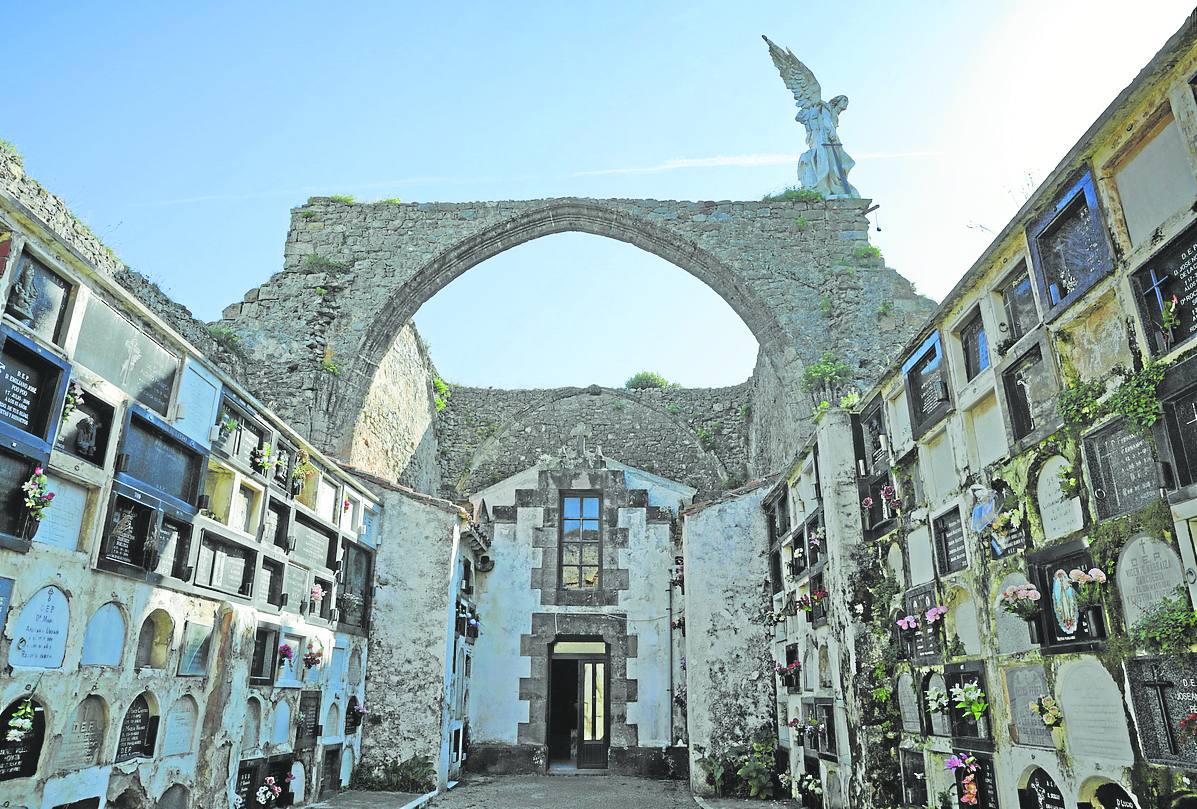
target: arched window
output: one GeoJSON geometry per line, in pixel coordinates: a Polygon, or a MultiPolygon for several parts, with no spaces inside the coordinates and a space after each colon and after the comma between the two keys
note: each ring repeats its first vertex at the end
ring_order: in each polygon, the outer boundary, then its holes
{"type": "Polygon", "coordinates": [[[144,621],[139,633],[135,663],[136,668],[166,668],[173,637],[173,621],[164,610],[156,609],[144,621]]]}
{"type": "Polygon", "coordinates": [[[67,771],[86,769],[99,763],[100,755],[104,745],[108,720],[107,705],[101,696],[90,695],[79,704],[65,733],[63,734],[56,758],[56,769],[67,771]]]}
{"type": "Polygon", "coordinates": [[[159,712],[157,702],[149,692],[145,692],[134,699],[123,719],[118,740],[115,758],[117,763],[138,758],[152,758],[156,747],[159,721],[159,712]]]}
{"type": "Polygon", "coordinates": [[[29,777],[36,773],[45,738],[46,717],[43,705],[36,699],[31,696],[14,701],[0,715],[0,727],[6,734],[0,737],[0,781],[29,777]]]}
{"type": "Polygon", "coordinates": [[[126,630],[126,622],[121,609],[116,602],[110,602],[100,607],[90,619],[86,628],[80,665],[121,666],[126,630]]]}

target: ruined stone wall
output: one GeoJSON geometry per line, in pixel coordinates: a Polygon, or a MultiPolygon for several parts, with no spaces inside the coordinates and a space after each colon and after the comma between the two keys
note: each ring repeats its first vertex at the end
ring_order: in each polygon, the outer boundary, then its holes
{"type": "MultiPolygon", "coordinates": [[[[706,283],[738,313],[755,336],[782,389],[798,399],[802,367],[833,350],[848,360],[861,385],[871,382],[893,346],[900,345],[922,322],[932,305],[895,272],[884,267],[867,243],[866,200],[738,202],[567,199],[447,204],[356,204],[316,197],[293,213],[284,270],[225,310],[223,323],[237,332],[252,358],[255,387],[269,401],[271,389],[288,390],[288,397],[274,405],[337,457],[352,443],[358,413],[396,336],[424,302],[457,276],[490,257],[535,238],[572,230],[626,241],[674,263],[706,283]]],[[[781,449],[763,462],[771,469],[788,463],[790,455],[781,449]]],[[[810,426],[788,419],[778,426],[805,435],[810,426]]],[[[771,441],[761,445],[792,448],[793,442],[771,441]]]]}
{"type": "Polygon", "coordinates": [[[556,458],[564,445],[577,449],[579,424],[585,433],[587,448],[601,447],[605,457],[687,484],[705,493],[724,489],[729,481],[743,480],[748,462],[749,387],[747,383],[730,388],[622,390],[593,387],[532,390],[506,390],[454,387],[445,408],[437,415],[436,428],[444,496],[453,498],[471,494],[547,458],[556,458]]]}
{"type": "Polygon", "coordinates": [[[705,506],[683,511],[683,548],[686,585],[684,607],[687,689],[687,720],[692,791],[701,795],[713,794],[700,759],[724,757],[733,747],[745,744],[758,732],[773,733],[775,699],[772,678],[771,632],[760,622],[760,613],[766,608],[768,568],[762,545],[766,530],[761,503],[769,488],[760,481],[756,486],[705,506]]]}

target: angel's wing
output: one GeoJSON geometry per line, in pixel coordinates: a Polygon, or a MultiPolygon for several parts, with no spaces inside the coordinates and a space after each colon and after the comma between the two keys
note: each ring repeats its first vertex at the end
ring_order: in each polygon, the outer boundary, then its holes
{"type": "Polygon", "coordinates": [[[792,92],[799,107],[803,108],[820,103],[822,94],[821,86],[811,71],[788,49],[783,49],[764,35],[762,37],[768,45],[771,57],[788,89],[792,92]]]}

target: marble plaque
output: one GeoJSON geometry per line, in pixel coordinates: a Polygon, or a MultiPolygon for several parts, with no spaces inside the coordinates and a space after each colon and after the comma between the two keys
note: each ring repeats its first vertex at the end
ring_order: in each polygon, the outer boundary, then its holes
{"type": "Polygon", "coordinates": [[[1146,440],[1129,432],[1120,424],[1114,424],[1084,438],[1086,459],[1099,517],[1103,519],[1122,515],[1144,507],[1159,498],[1159,484],[1153,449],[1146,440]]]}
{"type": "Polygon", "coordinates": [[[913,685],[912,679],[909,674],[904,674],[899,677],[896,687],[902,725],[903,730],[914,733],[921,733],[920,712],[913,685]]]}
{"type": "Polygon", "coordinates": [[[362,677],[362,658],[360,649],[354,648],[351,654],[347,672],[349,683],[354,686],[358,685],[361,681],[362,677]]]}
{"type": "Polygon", "coordinates": [[[88,622],[84,639],[80,665],[120,666],[125,638],[126,626],[124,616],[115,602],[109,602],[98,609],[88,622]]]}
{"type": "Polygon", "coordinates": [[[292,565],[287,565],[285,570],[282,587],[288,598],[287,604],[282,608],[287,611],[298,613],[304,601],[310,594],[310,590],[307,584],[307,572],[302,568],[292,565]]]}
{"type": "Polygon", "coordinates": [[[290,737],[291,711],[290,707],[286,700],[281,700],[275,707],[273,711],[270,737],[269,741],[273,744],[280,745],[288,743],[290,737]]]}
{"type": "Polygon", "coordinates": [[[152,756],[156,738],[157,717],[153,716],[145,695],[139,695],[130,706],[123,720],[117,746],[115,759],[117,763],[143,756],[152,756]]]}
{"type": "MultiPolygon", "coordinates": [[[[1060,471],[1070,466],[1066,459],[1061,456],[1053,456],[1044,462],[1039,472],[1036,490],[1038,506],[1046,539],[1051,540],[1066,536],[1084,527],[1084,521],[1081,501],[1079,497],[1065,498],[1060,486],[1060,471]]],[[[1075,470],[1071,473],[1079,479],[1081,470],[1075,470]]]]}
{"type": "MultiPolygon", "coordinates": [[[[953,709],[949,708],[941,712],[929,712],[932,735],[947,737],[951,735],[950,719],[948,712],[953,709]]],[[[925,682],[925,690],[937,689],[950,696],[944,677],[936,671],[925,682]]],[[[925,705],[925,693],[923,699],[925,705]]]]}
{"type": "Polygon", "coordinates": [[[920,526],[909,533],[907,537],[907,552],[910,570],[910,579],[912,586],[933,581],[935,577],[935,569],[930,532],[926,526],[920,526]]]}
{"type": "Polygon", "coordinates": [[[181,652],[178,667],[178,676],[203,676],[207,675],[212,632],[213,627],[201,624],[186,622],[184,628],[181,652]]]}
{"type": "Polygon", "coordinates": [[[11,425],[22,431],[43,439],[48,439],[50,407],[62,373],[61,369],[14,341],[8,340],[0,350],[0,421],[11,425]]]}
{"type": "Polygon", "coordinates": [[[296,539],[296,544],[291,556],[294,560],[311,568],[327,568],[332,540],[329,534],[321,530],[317,526],[298,514],[293,523],[292,531],[296,539]]]}
{"type": "Polygon", "coordinates": [[[1135,279],[1142,293],[1139,297],[1140,309],[1144,316],[1144,322],[1149,325],[1154,352],[1160,354],[1197,334],[1197,227],[1190,226],[1184,233],[1156,255],[1141,269],[1135,273],[1135,279]],[[1177,318],[1179,322],[1166,340],[1161,325],[1161,300],[1168,301],[1174,296],[1177,300],[1177,318]],[[1154,288],[1158,284],[1158,298],[1154,288]]]}
{"type": "Polygon", "coordinates": [[[1169,544],[1148,536],[1137,536],[1129,541],[1122,549],[1116,566],[1116,580],[1124,612],[1126,624],[1133,627],[1143,615],[1149,612],[1166,598],[1175,594],[1176,588],[1183,585],[1185,580],[1181,560],[1169,544]]]}
{"type": "Polygon", "coordinates": [[[981,642],[979,625],[975,603],[971,597],[966,597],[953,606],[950,614],[955,633],[963,645],[966,655],[972,656],[981,654],[981,642]]]}
{"type": "Polygon", "coordinates": [[[1030,710],[1029,705],[1041,695],[1051,695],[1043,668],[1037,665],[1030,665],[1003,670],[1012,720],[1012,740],[1019,745],[1053,748],[1054,744],[1050,730],[1038,715],[1030,710]]]}
{"type": "Polygon", "coordinates": [[[1069,751],[1076,758],[1091,757],[1117,765],[1132,766],[1134,759],[1121,692],[1105,668],[1093,659],[1067,664],[1061,669],[1056,686],[1056,697],[1063,713],[1069,751]]]}
{"type": "Polygon", "coordinates": [[[300,696],[297,718],[297,732],[295,746],[296,750],[310,749],[314,748],[318,737],[321,715],[321,692],[317,690],[304,690],[300,696]]]}
{"type": "Polygon", "coordinates": [[[221,384],[215,376],[193,360],[189,360],[183,372],[180,383],[178,399],[181,417],[176,419],[173,426],[193,440],[206,447],[210,445],[210,428],[215,422],[221,384]]]}
{"type": "Polygon", "coordinates": [[[1150,762],[1183,766],[1192,770],[1197,763],[1197,739],[1179,734],[1178,727],[1180,720],[1190,712],[1197,712],[1197,654],[1190,653],[1176,658],[1136,658],[1126,661],[1132,703],[1138,726],[1141,747],[1145,758],[1150,762]]]}
{"type": "Polygon", "coordinates": [[[1019,790],[1019,805],[1028,809],[1067,809],[1066,801],[1059,787],[1049,774],[1041,768],[1035,768],[1029,777],[1026,787],[1019,790]]]}
{"type": "Polygon", "coordinates": [[[125,435],[123,450],[128,456],[126,474],[180,500],[194,505],[203,472],[203,458],[199,453],[149,422],[138,418],[132,418],[125,435]]]}
{"type": "Polygon", "coordinates": [[[57,342],[71,289],[71,284],[29,255],[23,255],[18,264],[5,312],[28,326],[37,336],[49,342],[57,342]]]}
{"type": "Polygon", "coordinates": [[[158,413],[165,415],[168,407],[179,360],[152,338],[105,303],[94,297],[88,303],[83,319],[75,357],[77,361],[127,392],[158,413]]]}
{"type": "Polygon", "coordinates": [[[937,545],[939,568],[941,575],[967,568],[967,550],[964,530],[959,510],[955,509],[934,520],[935,536],[937,545]]]}
{"type": "Polygon", "coordinates": [[[56,495],[50,508],[46,509],[38,531],[34,537],[34,541],[52,545],[72,551],[76,550],[87,504],[88,488],[48,473],[48,488],[56,495]]]}
{"type": "Polygon", "coordinates": [[[73,717],[67,732],[63,734],[56,767],[62,770],[78,770],[93,766],[98,762],[99,754],[103,745],[106,725],[106,712],[102,699],[96,696],[89,696],[80,703],[73,717]]]}
{"type": "Polygon", "coordinates": [[[198,714],[195,702],[189,697],[185,696],[178,699],[166,717],[162,755],[167,756],[184,754],[192,751],[194,733],[198,714]]]}
{"type": "MultiPolygon", "coordinates": [[[[8,738],[7,734],[0,737],[0,781],[29,777],[36,773],[39,759],[45,736],[45,717],[44,706],[32,700],[29,704],[33,711],[32,726],[29,731],[18,738],[8,738]]],[[[7,730],[15,712],[23,707],[24,699],[17,699],[0,714],[0,726],[7,730]]]]}
{"type": "Polygon", "coordinates": [[[58,587],[48,586],[36,592],[19,614],[12,631],[13,642],[9,650],[8,664],[15,667],[58,668],[63,664],[69,619],[69,607],[65,594],[58,587]]]}

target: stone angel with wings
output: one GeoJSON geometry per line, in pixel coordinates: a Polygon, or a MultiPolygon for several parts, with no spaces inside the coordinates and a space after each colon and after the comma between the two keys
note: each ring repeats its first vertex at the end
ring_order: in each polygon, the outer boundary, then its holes
{"type": "Polygon", "coordinates": [[[798,110],[796,118],[806,129],[806,150],[799,158],[798,174],[801,187],[819,191],[829,198],[859,198],[859,193],[848,181],[848,173],[855,163],[845,151],[837,133],[839,115],[847,108],[848,98],[841,94],[827,102],[823,102],[821,86],[811,71],[790,50],[782,48],[763,35],[773,61],[787,87],[794,96],[798,110]]]}

